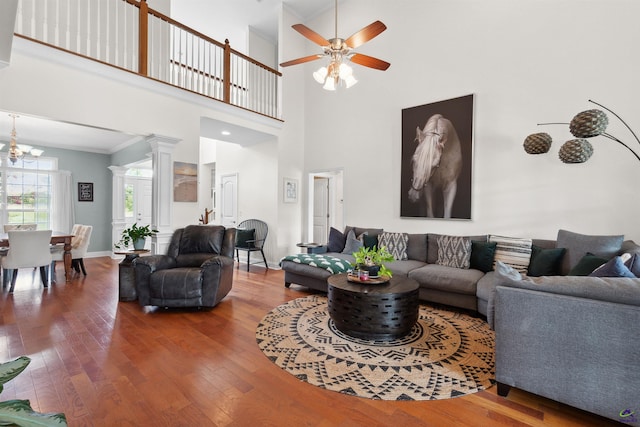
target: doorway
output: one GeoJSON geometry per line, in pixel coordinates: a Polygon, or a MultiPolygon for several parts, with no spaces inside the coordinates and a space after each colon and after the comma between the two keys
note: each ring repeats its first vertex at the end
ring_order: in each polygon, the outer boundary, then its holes
{"type": "Polygon", "coordinates": [[[237,208],[238,204],[237,202],[238,196],[237,192],[238,180],[238,174],[221,175],[220,194],[220,210],[221,214],[220,215],[221,225],[228,227],[236,227],[238,218],[237,208]]]}
{"type": "MultiPolygon", "coordinates": [[[[126,176],[124,182],[124,208],[125,227],[129,227],[135,223],[142,225],[147,225],[151,224],[152,218],[152,178],[132,176],[126,176]]],[[[150,248],[150,239],[147,239],[145,250],[150,248]]]]}
{"type": "Polygon", "coordinates": [[[311,241],[322,244],[327,243],[330,226],[340,230],[344,229],[343,194],[343,169],[315,172],[309,173],[309,184],[308,229],[307,233],[311,241]]]}

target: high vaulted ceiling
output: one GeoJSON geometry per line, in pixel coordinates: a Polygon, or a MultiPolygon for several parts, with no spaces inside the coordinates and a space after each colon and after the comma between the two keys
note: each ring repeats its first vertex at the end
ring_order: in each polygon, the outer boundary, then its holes
{"type": "MultiPolygon", "coordinates": [[[[102,153],[112,153],[140,140],[140,136],[125,133],[113,130],[56,121],[17,112],[20,116],[16,121],[17,143],[32,145],[46,150],[46,146],[102,153]]],[[[213,5],[218,12],[215,16],[224,16],[226,21],[243,28],[249,26],[272,39],[277,40],[278,16],[280,8],[283,4],[304,22],[334,6],[334,0],[194,0],[184,3],[192,6],[200,1],[206,1],[207,10],[213,5]]],[[[0,142],[8,144],[12,127],[12,120],[9,114],[14,112],[0,110],[0,142]]],[[[235,142],[234,137],[241,138],[236,142],[244,145],[248,137],[256,138],[253,134],[248,135],[236,126],[234,134],[219,139],[235,142]]],[[[209,120],[207,137],[212,138],[225,126],[221,123],[209,120]]],[[[190,22],[183,22],[189,26],[190,22]]],[[[8,150],[6,146],[2,151],[8,150]]]]}

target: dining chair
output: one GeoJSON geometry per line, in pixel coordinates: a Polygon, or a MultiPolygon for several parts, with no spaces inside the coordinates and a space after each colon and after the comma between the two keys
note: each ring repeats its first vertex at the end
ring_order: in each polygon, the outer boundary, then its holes
{"type": "MultiPolygon", "coordinates": [[[[72,266],[75,271],[79,273],[81,271],[86,277],[87,273],[84,264],[83,259],[86,255],[90,241],[93,226],[89,225],[75,224],[72,229],[71,251],[72,261],[72,266]]],[[[51,271],[52,281],[55,281],[55,266],[57,261],[64,261],[63,245],[56,245],[51,247],[52,262],[51,263],[51,271]]]]}
{"type": "Polygon", "coordinates": [[[51,254],[49,249],[52,231],[50,230],[35,230],[33,231],[8,231],[9,250],[6,256],[2,258],[3,278],[3,289],[7,285],[10,270],[11,272],[11,286],[9,292],[13,292],[18,273],[18,269],[39,267],[41,279],[44,287],[48,286],[47,270],[52,260],[51,254]]]}
{"type": "Polygon", "coordinates": [[[263,221],[256,219],[247,219],[238,224],[236,236],[235,250],[238,263],[240,262],[239,255],[239,251],[247,251],[247,272],[251,264],[250,258],[251,252],[258,251],[262,256],[263,261],[257,261],[253,263],[264,263],[267,270],[269,269],[263,249],[268,233],[268,225],[263,221]]]}

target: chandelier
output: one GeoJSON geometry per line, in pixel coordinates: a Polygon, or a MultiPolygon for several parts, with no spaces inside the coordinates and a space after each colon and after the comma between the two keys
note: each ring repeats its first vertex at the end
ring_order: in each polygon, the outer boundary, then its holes
{"type": "MultiPolygon", "coordinates": [[[[8,153],[8,158],[13,165],[19,160],[23,160],[26,154],[30,154],[32,156],[37,158],[43,154],[43,150],[33,148],[32,146],[24,144],[17,144],[17,134],[15,126],[15,121],[19,116],[15,114],[8,114],[13,120],[13,125],[8,153]]],[[[0,143],[0,151],[6,144],[0,143]]]]}
{"type": "Polygon", "coordinates": [[[313,77],[318,83],[323,84],[323,89],[333,91],[338,87],[340,83],[343,83],[346,88],[349,88],[358,82],[353,75],[352,67],[343,62],[343,55],[337,52],[333,52],[331,55],[331,60],[328,67],[322,67],[313,73],[313,77]]]}

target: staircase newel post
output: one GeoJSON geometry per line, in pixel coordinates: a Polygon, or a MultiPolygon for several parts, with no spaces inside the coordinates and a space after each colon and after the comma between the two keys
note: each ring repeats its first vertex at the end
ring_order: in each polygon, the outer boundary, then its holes
{"type": "Polygon", "coordinates": [[[148,6],[145,0],[141,0],[139,10],[139,43],[138,50],[139,54],[138,73],[145,76],[148,76],[148,6]]]}
{"type": "Polygon", "coordinates": [[[224,72],[223,81],[223,102],[230,104],[231,79],[231,50],[229,40],[225,38],[224,55],[224,59],[223,68],[224,66],[223,74],[224,72]]]}

